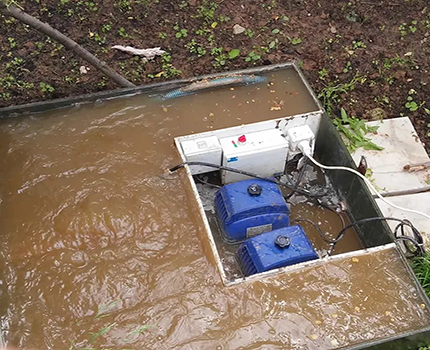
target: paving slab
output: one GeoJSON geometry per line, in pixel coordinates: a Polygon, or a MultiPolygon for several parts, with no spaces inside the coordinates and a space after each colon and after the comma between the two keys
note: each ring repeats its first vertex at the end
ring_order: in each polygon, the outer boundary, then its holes
{"type": "MultiPolygon", "coordinates": [[[[404,165],[428,163],[430,159],[413,126],[408,117],[389,119],[381,121],[367,122],[369,126],[379,126],[376,134],[365,135],[378,145],[385,148],[381,151],[365,150],[361,148],[352,153],[354,160],[358,166],[362,155],[366,158],[368,166],[372,171],[371,181],[381,193],[387,193],[393,195],[385,199],[396,205],[406,208],[423,212],[430,216],[430,191],[419,193],[407,194],[403,192],[412,192],[428,190],[430,183],[430,169],[410,172],[404,170],[404,165]]],[[[393,208],[380,199],[375,199],[384,216],[407,219],[422,233],[425,245],[430,251],[430,220],[420,215],[407,212],[393,208]]],[[[393,231],[398,224],[392,221],[388,223],[393,231]]]]}
{"type": "Polygon", "coordinates": [[[403,191],[424,188],[429,186],[430,176],[430,169],[414,172],[409,172],[404,170],[404,166],[408,164],[421,164],[430,161],[430,159],[425,150],[411,122],[408,117],[389,119],[381,121],[368,122],[367,125],[372,126],[380,126],[376,134],[370,134],[366,135],[376,144],[385,148],[381,151],[365,150],[361,148],[352,153],[353,158],[358,166],[362,155],[366,157],[368,167],[372,172],[371,179],[373,184],[382,192],[403,191]]]}

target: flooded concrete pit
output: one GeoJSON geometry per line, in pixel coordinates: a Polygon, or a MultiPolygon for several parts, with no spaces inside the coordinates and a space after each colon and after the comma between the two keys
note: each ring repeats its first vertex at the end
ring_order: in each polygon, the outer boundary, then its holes
{"type": "Polygon", "coordinates": [[[390,249],[356,258],[349,257],[323,265],[229,287],[224,286],[204,240],[193,220],[193,209],[181,174],[170,175],[165,170],[181,161],[172,141],[177,136],[311,111],[316,108],[295,73],[287,72],[270,78],[274,84],[267,88],[264,84],[216,91],[164,102],[142,96],[114,100],[99,104],[0,121],[0,286],[1,296],[0,315],[4,341],[10,345],[40,349],[98,348],[126,349],[332,349],[368,340],[382,338],[429,324],[430,315],[395,251],[390,249]]]}

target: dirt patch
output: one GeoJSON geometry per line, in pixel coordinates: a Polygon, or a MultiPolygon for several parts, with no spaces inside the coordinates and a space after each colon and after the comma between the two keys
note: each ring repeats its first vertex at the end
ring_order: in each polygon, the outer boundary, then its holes
{"type": "MultiPolygon", "coordinates": [[[[226,0],[217,2],[192,0],[171,1],[127,0],[91,0],[87,1],[57,0],[27,1],[21,3],[26,11],[51,25],[77,41],[137,85],[151,82],[287,61],[293,59],[298,60],[313,87],[333,117],[338,115],[342,106],[351,117],[370,118],[377,107],[388,117],[409,116],[430,153],[430,87],[429,83],[430,55],[430,9],[426,0],[372,1],[307,1],[303,0],[241,1],[226,0]],[[169,53],[148,62],[110,48],[116,44],[145,48],[160,46],[169,53]],[[233,27],[236,23],[246,29],[240,34],[233,34],[233,27]],[[230,58],[229,52],[235,49],[241,50],[237,57],[230,58]]],[[[0,107],[117,88],[114,84],[62,47],[34,30],[10,18],[1,17],[0,38],[2,69],[0,73],[0,107]],[[82,73],[81,65],[85,67],[86,73],[82,73]]]]}

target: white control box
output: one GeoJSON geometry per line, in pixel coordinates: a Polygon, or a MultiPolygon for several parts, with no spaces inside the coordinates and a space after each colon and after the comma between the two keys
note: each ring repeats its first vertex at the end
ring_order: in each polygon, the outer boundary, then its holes
{"type": "Polygon", "coordinates": [[[297,145],[301,142],[305,141],[309,143],[309,147],[313,155],[314,150],[315,140],[315,135],[312,131],[308,125],[303,125],[301,126],[294,127],[287,130],[287,135],[289,142],[290,151],[295,153],[299,153],[301,152],[297,145]]]}
{"type": "MultiPolygon", "coordinates": [[[[220,166],[221,165],[222,151],[220,144],[216,136],[211,136],[192,140],[182,141],[181,144],[183,152],[186,157],[187,162],[204,162],[209,163],[220,166]]],[[[190,165],[190,169],[193,176],[199,174],[218,170],[217,168],[197,165],[190,165]]]]}
{"type": "MultiPolygon", "coordinates": [[[[219,139],[223,152],[223,156],[222,165],[240,170],[251,172],[264,177],[269,177],[278,174],[283,173],[288,155],[288,142],[279,129],[272,129],[253,133],[250,133],[219,139]]],[[[250,178],[247,176],[228,171],[221,171],[222,182],[226,184],[250,178]]]]}

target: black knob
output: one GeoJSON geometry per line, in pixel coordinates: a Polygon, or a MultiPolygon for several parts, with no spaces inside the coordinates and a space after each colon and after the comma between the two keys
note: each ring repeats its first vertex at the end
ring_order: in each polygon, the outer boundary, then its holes
{"type": "Polygon", "coordinates": [[[248,186],[248,193],[252,196],[257,196],[261,194],[262,192],[262,187],[260,185],[256,184],[252,184],[248,186]]]}
{"type": "Polygon", "coordinates": [[[290,246],[291,242],[289,238],[290,237],[284,236],[279,235],[276,239],[275,242],[276,245],[281,248],[288,248],[286,247],[290,246]]]}

